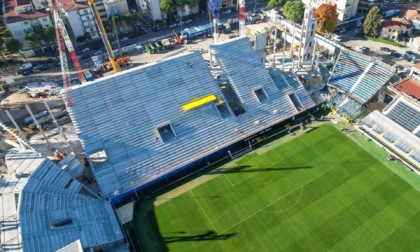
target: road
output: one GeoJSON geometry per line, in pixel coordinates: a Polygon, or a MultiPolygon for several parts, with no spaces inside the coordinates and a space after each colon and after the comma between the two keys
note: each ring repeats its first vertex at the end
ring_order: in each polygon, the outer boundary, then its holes
{"type": "MultiPolygon", "coordinates": [[[[124,45],[136,44],[140,44],[145,41],[165,35],[170,34],[175,30],[179,31],[183,29],[210,23],[210,21],[208,16],[203,19],[194,21],[188,24],[180,25],[170,29],[153,32],[131,39],[124,41],[124,45]]],[[[21,80],[39,78],[53,78],[58,79],[61,75],[61,69],[59,66],[51,68],[48,70],[34,73],[29,76],[16,75],[15,74],[20,65],[15,65],[3,70],[3,74],[6,76],[11,76],[17,80],[21,80]]],[[[49,53],[38,57],[28,58],[28,62],[33,62],[34,65],[40,61],[49,58],[58,56],[58,54],[53,54],[49,53]]],[[[95,66],[90,58],[80,59],[80,63],[83,69],[90,69],[95,66]]],[[[238,12],[233,11],[230,13],[221,13],[219,18],[221,21],[225,21],[229,18],[238,18],[238,12]]],[[[135,65],[148,62],[153,62],[155,57],[145,54],[140,55],[146,55],[144,59],[134,59],[135,65]]],[[[252,10],[252,12],[256,6],[260,9],[266,5],[257,4],[251,2],[246,5],[248,10],[252,10]]],[[[80,46],[75,46],[76,52],[79,56],[83,55],[82,50],[88,46],[85,45],[78,45],[80,46]]],[[[75,69],[69,58],[69,67],[72,77],[76,77],[75,69]]],[[[88,52],[89,56],[93,56],[96,51],[100,50],[104,52],[105,50],[102,42],[100,40],[101,48],[88,52]]],[[[140,52],[136,50],[125,54],[134,57],[140,54],[140,52]]],[[[200,46],[188,45],[189,48],[199,48],[200,46]]],[[[119,35],[120,39],[125,35],[119,35]]],[[[167,51],[162,52],[166,53],[167,51]]]]}
{"type": "Polygon", "coordinates": [[[340,35],[342,44],[351,49],[356,51],[357,46],[363,46],[369,48],[370,50],[369,56],[380,57],[386,62],[392,61],[399,65],[404,67],[410,69],[413,64],[404,59],[393,57],[390,56],[390,52],[384,51],[380,48],[387,48],[391,50],[395,51],[401,54],[406,54],[407,49],[404,47],[399,47],[368,40],[354,36],[356,32],[354,31],[349,31],[344,33],[340,35]]]}

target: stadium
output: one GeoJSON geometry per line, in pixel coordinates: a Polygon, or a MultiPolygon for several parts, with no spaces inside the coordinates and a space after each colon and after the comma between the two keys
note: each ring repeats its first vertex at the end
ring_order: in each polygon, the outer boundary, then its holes
{"type": "Polygon", "coordinates": [[[419,85],[415,76],[387,87],[394,98],[382,112],[374,111],[361,119],[368,111],[363,108],[379,94],[395,72],[394,68],[360,54],[342,49],[335,62],[328,84],[331,95],[329,101],[316,103],[297,75],[265,65],[258,56],[248,39],[241,37],[210,45],[210,68],[197,50],[193,50],[156,62],[134,68],[73,88],[74,106],[67,108],[84,151],[85,163],[80,162],[75,155],[69,154],[59,162],[51,161],[5,125],[0,125],[17,139],[19,144],[3,139],[2,145],[12,146],[1,155],[6,169],[1,182],[1,232],[2,250],[31,251],[175,251],[198,250],[208,251],[291,250],[377,250],[394,251],[403,247],[407,250],[418,249],[417,230],[419,189],[418,185],[420,112],[418,102],[408,90],[418,90],[419,85]],[[86,173],[92,173],[97,187],[89,185],[77,178],[86,173]],[[391,155],[399,162],[391,162],[385,159],[391,155]],[[325,120],[329,106],[333,112],[325,120]],[[345,121],[357,122],[353,126],[345,121]]]}

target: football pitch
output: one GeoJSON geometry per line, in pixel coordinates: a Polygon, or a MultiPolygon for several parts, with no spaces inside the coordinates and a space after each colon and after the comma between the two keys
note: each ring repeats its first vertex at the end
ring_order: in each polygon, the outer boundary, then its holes
{"type": "Polygon", "coordinates": [[[299,134],[281,145],[273,142],[223,166],[210,171],[204,175],[166,193],[141,201],[134,214],[134,224],[138,241],[144,251],[324,251],[328,250],[341,251],[420,251],[420,192],[406,181],[419,181],[415,174],[407,171],[398,164],[386,160],[386,154],[378,147],[360,137],[372,150],[368,151],[330,124],[323,124],[310,132],[299,134]]]}

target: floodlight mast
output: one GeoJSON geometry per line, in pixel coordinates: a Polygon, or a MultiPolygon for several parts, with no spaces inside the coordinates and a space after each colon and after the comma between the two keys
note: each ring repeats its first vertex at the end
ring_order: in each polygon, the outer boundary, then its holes
{"type": "Polygon", "coordinates": [[[208,0],[208,4],[209,10],[211,10],[213,16],[214,30],[214,43],[217,44],[218,40],[218,33],[219,15],[219,11],[221,3],[221,0],[208,0]]]}

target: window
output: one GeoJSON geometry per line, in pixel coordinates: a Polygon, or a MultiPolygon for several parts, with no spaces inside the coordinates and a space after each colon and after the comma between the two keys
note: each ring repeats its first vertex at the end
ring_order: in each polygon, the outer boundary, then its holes
{"type": "Polygon", "coordinates": [[[46,22],[47,20],[47,18],[42,18],[42,21],[46,22]]]}
{"type": "Polygon", "coordinates": [[[389,32],[392,32],[392,29],[389,29],[389,32]]]}
{"type": "Polygon", "coordinates": [[[264,88],[263,90],[262,86],[261,88],[256,89],[255,88],[254,93],[259,101],[260,102],[262,102],[268,99],[267,93],[266,95],[264,88]]]}
{"type": "Polygon", "coordinates": [[[29,25],[29,22],[28,21],[24,21],[24,25],[29,25]]]}
{"type": "Polygon", "coordinates": [[[84,9],[83,12],[83,14],[88,14],[89,13],[87,9],[84,9]]]}
{"type": "Polygon", "coordinates": [[[312,42],[310,42],[308,46],[309,47],[313,46],[312,45],[312,42]]]}
{"type": "Polygon", "coordinates": [[[311,31],[311,37],[313,37],[314,33],[314,31],[311,31]]]}
{"type": "Polygon", "coordinates": [[[168,141],[176,137],[176,136],[171,124],[169,123],[158,126],[157,125],[157,130],[160,136],[160,138],[163,142],[168,141]]]}
{"type": "MultiPolygon", "coordinates": [[[[314,30],[314,24],[312,24],[312,30],[314,30]]],[[[313,33],[313,32],[312,31],[312,33],[313,33]]]]}

